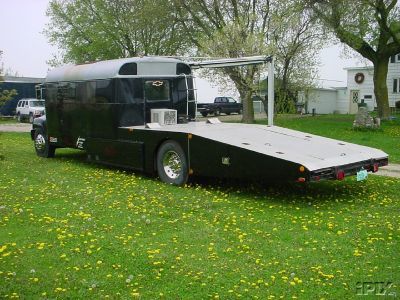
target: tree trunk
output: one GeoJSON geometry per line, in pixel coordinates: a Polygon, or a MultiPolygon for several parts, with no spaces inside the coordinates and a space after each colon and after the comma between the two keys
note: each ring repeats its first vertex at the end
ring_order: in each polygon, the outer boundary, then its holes
{"type": "Polygon", "coordinates": [[[239,92],[242,101],[243,107],[242,122],[245,123],[250,123],[248,124],[254,123],[254,110],[252,98],[252,94],[251,90],[243,89],[239,90],[239,92]]]}
{"type": "Polygon", "coordinates": [[[374,92],[377,104],[378,116],[382,119],[388,119],[390,112],[388,94],[387,80],[388,68],[388,58],[378,58],[374,63],[374,74],[373,78],[374,86],[374,92]]]}

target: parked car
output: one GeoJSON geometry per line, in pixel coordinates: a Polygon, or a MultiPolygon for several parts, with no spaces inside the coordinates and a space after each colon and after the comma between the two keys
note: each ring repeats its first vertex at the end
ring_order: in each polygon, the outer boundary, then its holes
{"type": "Polygon", "coordinates": [[[26,98],[28,99],[23,99],[19,100],[19,101],[16,108],[16,113],[18,121],[21,122],[27,119],[31,123],[33,123],[34,118],[40,117],[40,116],[44,115],[45,111],[45,101],[43,100],[39,100],[32,98],[26,98]]]}
{"type": "Polygon", "coordinates": [[[197,111],[204,117],[205,117],[210,114],[214,114],[216,116],[220,115],[222,113],[229,115],[232,113],[236,113],[241,114],[242,112],[242,104],[236,101],[234,98],[230,97],[217,97],[214,99],[214,103],[198,103],[197,106],[197,111]]]}

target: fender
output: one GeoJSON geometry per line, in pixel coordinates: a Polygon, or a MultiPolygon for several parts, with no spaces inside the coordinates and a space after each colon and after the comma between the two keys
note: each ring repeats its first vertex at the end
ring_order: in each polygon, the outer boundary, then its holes
{"type": "Polygon", "coordinates": [[[31,132],[31,139],[34,140],[34,137],[36,128],[42,128],[44,132],[47,132],[47,128],[46,117],[45,115],[42,116],[38,118],[35,118],[32,124],[32,128],[30,134],[31,132]]]}

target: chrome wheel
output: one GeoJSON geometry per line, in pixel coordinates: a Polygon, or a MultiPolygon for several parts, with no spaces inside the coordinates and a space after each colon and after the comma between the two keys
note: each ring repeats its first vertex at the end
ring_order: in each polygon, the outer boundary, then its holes
{"type": "Polygon", "coordinates": [[[36,150],[41,152],[45,150],[46,145],[46,141],[44,137],[40,132],[39,135],[38,133],[35,139],[35,146],[36,150]]]}
{"type": "Polygon", "coordinates": [[[172,150],[169,150],[164,154],[163,161],[162,161],[165,174],[171,179],[175,179],[180,176],[180,175],[182,171],[182,161],[178,153],[172,150]]]}

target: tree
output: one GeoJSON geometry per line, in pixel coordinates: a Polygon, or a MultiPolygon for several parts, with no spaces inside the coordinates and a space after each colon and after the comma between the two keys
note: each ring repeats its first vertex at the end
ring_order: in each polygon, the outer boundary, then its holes
{"type": "MultiPolygon", "coordinates": [[[[204,0],[200,1],[192,0],[174,0],[183,27],[201,56],[222,57],[238,57],[265,54],[274,55],[276,70],[277,84],[281,83],[276,98],[278,102],[294,101],[294,96],[289,97],[289,91],[301,85],[310,85],[315,76],[317,62],[315,58],[318,53],[314,48],[318,48],[323,37],[323,32],[317,27],[311,15],[304,11],[304,6],[301,1],[295,0],[288,1],[260,0],[247,1],[233,0],[204,0]]],[[[229,68],[222,70],[234,83],[243,101],[244,110],[243,122],[252,123],[254,119],[252,96],[259,89],[258,78],[261,67],[241,67],[239,68],[229,68]]]]}
{"type": "Polygon", "coordinates": [[[378,116],[384,119],[388,118],[390,112],[389,108],[387,78],[389,58],[394,55],[400,52],[400,8],[397,0],[308,0],[308,6],[319,18],[325,26],[331,30],[341,42],[346,44],[364,57],[372,62],[374,67],[374,74],[373,78],[374,86],[374,92],[378,108],[378,116]]]}
{"type": "Polygon", "coordinates": [[[175,13],[172,8],[169,0],[52,0],[47,11],[50,21],[45,32],[51,42],[58,45],[63,51],[63,62],[72,62],[79,63],[87,61],[91,61],[143,55],[175,55],[185,52],[187,39],[183,38],[183,33],[177,25],[175,13]]]}
{"type": "Polygon", "coordinates": [[[294,108],[294,101],[297,97],[298,90],[306,90],[312,87],[317,76],[317,68],[318,64],[317,59],[318,52],[312,49],[321,49],[327,39],[323,29],[318,24],[309,11],[304,10],[304,5],[295,1],[282,1],[277,3],[277,12],[275,15],[273,30],[271,34],[275,47],[276,67],[276,76],[279,78],[276,81],[277,100],[276,111],[286,113],[291,112],[294,108]]]}
{"type": "MultiPolygon", "coordinates": [[[[222,1],[218,0],[175,0],[175,5],[179,15],[179,19],[188,37],[197,48],[199,54],[203,56],[220,57],[232,57],[232,58],[255,55],[266,54],[269,52],[267,43],[270,11],[270,1],[255,0],[251,1],[229,0],[222,1]]],[[[243,122],[250,123],[254,122],[254,111],[251,97],[256,87],[255,78],[258,68],[254,66],[227,68],[222,71],[234,82],[243,102],[243,122]]]]}

